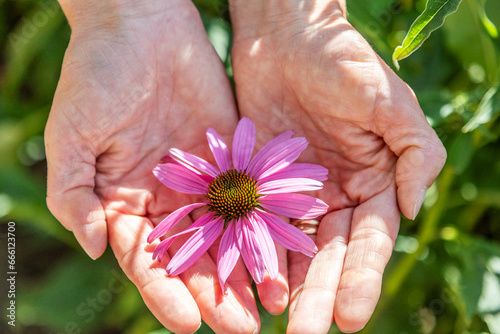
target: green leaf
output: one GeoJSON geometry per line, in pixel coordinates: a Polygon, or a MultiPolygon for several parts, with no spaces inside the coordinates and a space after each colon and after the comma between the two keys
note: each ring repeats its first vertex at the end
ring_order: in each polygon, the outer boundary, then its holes
{"type": "Polygon", "coordinates": [[[493,108],[493,98],[497,92],[497,87],[491,87],[486,93],[481,100],[473,117],[466,123],[462,129],[462,132],[466,133],[472,131],[482,124],[486,124],[492,119],[495,114],[495,110],[493,108]]]}
{"type": "Polygon", "coordinates": [[[487,15],[485,9],[485,4],[486,0],[482,0],[480,6],[478,6],[479,13],[480,19],[485,29],[492,38],[497,38],[498,36],[498,30],[496,26],[490,19],[487,15]]]}
{"type": "Polygon", "coordinates": [[[428,0],[424,11],[412,24],[402,44],[395,49],[392,57],[395,66],[399,69],[398,61],[407,57],[419,48],[425,40],[429,37],[432,32],[442,26],[446,17],[457,10],[462,0],[428,0]]]}
{"type": "MultiPolygon", "coordinates": [[[[499,297],[500,291],[500,248],[498,243],[464,234],[455,240],[446,241],[445,245],[447,252],[458,260],[459,266],[457,271],[448,276],[457,280],[446,280],[458,294],[459,300],[454,300],[455,304],[463,306],[462,315],[464,321],[469,325],[474,315],[478,315],[486,321],[490,327],[489,319],[493,320],[500,306],[500,301],[499,297]]],[[[494,326],[499,323],[492,321],[490,322],[494,326]]],[[[492,333],[497,333],[497,331],[492,331],[492,333]]]]}
{"type": "Polygon", "coordinates": [[[472,156],[474,152],[474,144],[471,135],[467,134],[463,134],[459,133],[453,141],[450,148],[448,152],[448,162],[449,164],[457,174],[462,174],[468,166],[471,161],[472,156]]]}
{"type": "MultiPolygon", "coordinates": [[[[442,29],[444,33],[447,49],[453,53],[455,58],[466,68],[470,69],[474,67],[484,72],[484,81],[489,86],[493,86],[498,85],[498,79],[500,68],[497,47],[498,42],[493,39],[484,27],[484,23],[481,19],[481,13],[487,9],[477,0],[463,0],[460,7],[454,15],[448,17],[442,29]]],[[[497,17],[492,15],[489,10],[491,21],[499,25],[497,17]]],[[[498,11],[500,7],[494,9],[498,11]]]]}

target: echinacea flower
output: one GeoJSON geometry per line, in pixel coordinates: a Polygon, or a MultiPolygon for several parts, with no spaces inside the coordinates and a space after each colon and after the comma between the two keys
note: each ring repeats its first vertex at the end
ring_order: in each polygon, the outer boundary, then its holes
{"type": "Polygon", "coordinates": [[[298,251],[310,257],[317,253],[317,248],[311,238],[294,226],[285,222],[278,215],[301,219],[313,219],[327,212],[328,206],[319,199],[295,192],[320,190],[329,170],[319,165],[294,162],[309,143],[302,137],[292,138],[293,132],[287,131],[271,140],[252,158],[255,144],[255,125],[249,118],[242,118],[235,132],[232,145],[232,158],[229,150],[222,138],[214,129],[209,128],[206,133],[209,145],[218,167],[194,155],[174,148],[169,150],[173,163],[158,164],[152,172],[167,187],[183,193],[204,195],[204,201],[182,207],[173,212],[158,224],[148,237],[149,243],[164,235],[183,218],[196,208],[205,206],[209,209],[188,228],[161,241],[154,250],[153,259],[160,261],[170,245],[180,235],[195,232],[183,245],[172,258],[166,268],[168,275],[176,276],[194,264],[208,249],[225,229],[219,245],[217,261],[218,278],[223,292],[225,292],[225,283],[240,255],[256,284],[263,282],[266,269],[271,279],[278,279],[278,258],[273,240],[290,250],[298,251]]]}

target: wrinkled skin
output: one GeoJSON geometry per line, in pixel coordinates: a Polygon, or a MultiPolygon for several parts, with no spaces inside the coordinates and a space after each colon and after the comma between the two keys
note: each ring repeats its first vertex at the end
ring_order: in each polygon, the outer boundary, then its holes
{"type": "MultiPolygon", "coordinates": [[[[207,253],[195,265],[179,277],[166,277],[164,269],[169,260],[168,254],[161,265],[152,261],[152,246],[148,246],[146,240],[154,225],[172,211],[196,199],[168,189],[157,181],[151,171],[172,146],[209,158],[211,157],[205,137],[206,127],[214,127],[229,140],[236,126],[238,117],[231,88],[223,67],[207,37],[195,7],[188,0],[157,4],[168,8],[148,8],[157,14],[134,12],[134,19],[97,27],[82,26],[72,15],[71,8],[63,6],[72,27],[72,36],[65,57],[60,80],[46,129],[46,145],[49,171],[47,204],[56,218],[75,235],[82,246],[93,259],[100,256],[109,242],[122,269],[138,288],[147,306],[166,327],[177,333],[195,332],[201,321],[200,315],[216,332],[251,333],[259,326],[258,315],[248,276],[243,264],[239,264],[230,280],[228,295],[222,300],[214,262],[207,253]]],[[[182,239],[168,250],[172,254],[186,239],[182,239]]],[[[184,226],[191,221],[185,218],[184,226]]]]}
{"type": "MultiPolygon", "coordinates": [[[[218,333],[251,333],[259,329],[260,323],[248,275],[241,260],[228,280],[228,296],[221,297],[215,266],[217,244],[192,267],[178,277],[166,277],[164,269],[169,259],[187,238],[174,242],[162,264],[153,263],[146,239],[155,224],[178,207],[198,199],[169,190],[155,179],[151,171],[169,148],[176,147],[213,161],[205,138],[206,127],[213,127],[230,143],[238,118],[231,88],[219,59],[208,40],[196,9],[188,0],[139,2],[124,0],[113,2],[59,0],[72,28],[72,33],[46,130],[46,146],[48,166],[48,206],[56,218],[73,233],[88,255],[96,259],[105,250],[108,240],[122,269],[137,287],[150,310],[168,328],[177,333],[195,332],[202,318],[218,333]]],[[[327,15],[316,15],[312,7],[276,6],[272,0],[264,12],[256,0],[247,4],[231,3],[235,37],[233,59],[239,114],[252,118],[257,125],[258,147],[276,134],[291,129],[310,140],[310,146],[301,157],[303,161],[320,163],[330,169],[329,180],[317,195],[331,205],[331,212],[323,218],[316,240],[320,251],[313,261],[279,247],[280,276],[277,281],[266,280],[257,287],[262,303],[272,313],[281,313],[290,300],[289,333],[327,332],[334,317],[341,330],[353,331],[362,327],[370,317],[379,295],[382,272],[391,254],[399,223],[399,210],[410,219],[418,212],[420,191],[430,185],[444,163],[445,153],[433,130],[427,124],[411,90],[393,74],[345,20],[342,6],[334,2],[327,15]]],[[[178,230],[191,223],[191,218],[185,218],[178,230]]]]}
{"type": "Polygon", "coordinates": [[[238,105],[241,114],[255,120],[257,128],[268,133],[260,139],[266,139],[289,128],[310,140],[310,146],[300,159],[325,166],[329,169],[329,179],[318,195],[330,205],[330,212],[322,219],[316,241],[320,251],[312,261],[295,253],[288,254],[288,268],[290,291],[290,320],[288,329],[289,333],[326,333],[334,319],[341,330],[348,332],[360,330],[370,318],[379,298],[383,271],[390,257],[399,228],[400,212],[412,220],[419,210],[426,188],[430,186],[444,164],[446,153],[435,133],[426,120],[411,89],[393,73],[345,19],[343,4],[334,1],[327,5],[318,1],[305,2],[301,8],[297,1],[257,1],[247,2],[236,0],[231,3],[234,33],[233,64],[238,105]]]}

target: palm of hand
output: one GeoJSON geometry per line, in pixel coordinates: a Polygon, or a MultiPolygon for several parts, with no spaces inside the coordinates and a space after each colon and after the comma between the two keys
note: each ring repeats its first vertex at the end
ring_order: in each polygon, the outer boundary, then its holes
{"type": "MultiPolygon", "coordinates": [[[[74,32],[67,53],[46,132],[47,155],[49,155],[48,204],[55,216],[71,231],[93,258],[101,254],[106,244],[106,224],[110,243],[124,271],[138,287],[146,303],[159,320],[176,332],[195,331],[200,322],[200,312],[215,331],[252,332],[258,325],[258,316],[250,284],[242,263],[233,271],[230,295],[220,301],[213,290],[218,288],[213,260],[217,245],[199,260],[196,267],[177,278],[166,278],[163,268],[150,268],[152,254],[145,249],[146,238],[153,225],[171,211],[192,200],[160,185],[150,171],[170,147],[177,147],[203,157],[208,157],[204,134],[207,127],[215,127],[223,135],[230,135],[238,119],[230,88],[221,65],[207,39],[195,9],[189,1],[186,8],[158,12],[176,14],[133,19],[133,26],[115,30],[98,40],[74,32]],[[66,205],[77,201],[82,204],[75,209],[66,205]]],[[[406,115],[400,124],[392,115],[402,105],[393,98],[393,93],[402,93],[413,107],[418,105],[406,86],[387,69],[364,41],[345,21],[313,31],[290,32],[289,38],[269,34],[258,41],[235,36],[234,65],[240,111],[254,120],[260,133],[266,130],[270,136],[292,128],[312,142],[304,160],[325,165],[330,171],[330,179],[320,195],[333,209],[323,220],[316,240],[320,250],[311,264],[296,254],[289,254],[288,277],[292,292],[290,330],[321,332],[330,326],[334,304],[337,323],[345,329],[357,329],[368,320],[378,297],[382,270],[389,258],[399,221],[396,199],[398,176],[396,167],[401,159],[396,157],[410,145],[397,142],[411,116],[406,115]],[[322,312],[315,323],[300,320],[314,317],[317,311],[322,312]]],[[[286,306],[274,297],[287,295],[287,284],[263,282],[258,289],[268,310],[279,312],[286,306]]],[[[402,212],[408,216],[408,208],[402,207],[402,212]]]]}
{"type": "MultiPolygon", "coordinates": [[[[329,179],[323,196],[334,210],[357,205],[372,197],[395,182],[396,155],[382,137],[387,135],[387,130],[396,120],[391,119],[390,110],[380,110],[389,107],[395,110],[396,99],[391,100],[391,89],[410,92],[406,85],[398,79],[397,87],[389,87],[396,77],[346,21],[317,31],[286,32],[294,37],[287,39],[281,32],[254,39],[236,39],[233,54],[239,106],[243,113],[259,123],[261,131],[267,131],[269,136],[291,128],[310,141],[310,150],[301,158],[305,161],[318,163],[330,169],[329,179]]],[[[417,103],[414,97],[404,103],[417,103]]]]}
{"type": "MultiPolygon", "coordinates": [[[[230,86],[221,63],[207,38],[195,8],[189,1],[185,8],[163,12],[176,14],[170,17],[166,14],[134,20],[133,26],[115,30],[97,40],[92,34],[82,35],[75,30],[68,48],[53,106],[46,130],[47,153],[50,157],[47,202],[54,215],[73,232],[86,251],[95,258],[104,251],[108,239],[122,269],[138,288],[148,306],[160,321],[177,332],[194,332],[200,324],[200,314],[214,329],[234,331],[248,326],[250,332],[255,329],[258,317],[249,281],[242,265],[237,270],[245,279],[221,302],[213,291],[218,288],[215,264],[209,255],[202,256],[196,267],[183,273],[180,278],[165,278],[164,266],[168,263],[168,256],[162,264],[151,267],[151,247],[147,246],[146,239],[153,226],[170,212],[193,200],[187,196],[167,189],[154,178],[151,170],[173,146],[209,158],[205,135],[207,127],[216,127],[221,135],[228,135],[233,132],[237,121],[237,114],[230,86]],[[79,203],[80,209],[69,206],[68,203],[79,203]],[[67,145],[56,145],[61,139],[67,145]]],[[[184,241],[179,237],[179,243],[172,245],[172,253],[184,241]]]]}
{"type": "MultiPolygon", "coordinates": [[[[308,162],[321,164],[329,169],[329,178],[319,196],[329,204],[331,212],[324,217],[318,231],[317,242],[320,251],[310,265],[300,256],[289,254],[289,277],[291,293],[290,321],[289,328],[291,332],[327,332],[334,317],[340,329],[348,331],[359,330],[369,319],[379,297],[382,273],[391,253],[399,226],[398,195],[404,198],[405,184],[397,191],[397,182],[404,181],[410,172],[406,167],[397,170],[398,156],[411,146],[412,140],[422,125],[423,113],[397,112],[414,108],[419,111],[418,104],[410,89],[383,63],[359,34],[343,19],[338,19],[331,24],[318,28],[292,30],[294,25],[258,36],[245,36],[245,31],[236,31],[233,52],[233,63],[239,108],[242,114],[255,120],[257,127],[273,134],[292,128],[310,141],[310,147],[301,158],[308,162]],[[417,131],[405,131],[412,125],[417,131]],[[315,322],[303,321],[313,318],[315,322]]],[[[399,199],[402,212],[410,217],[413,213],[413,206],[399,199]]],[[[416,159],[413,163],[420,167],[422,162],[416,159]]]]}

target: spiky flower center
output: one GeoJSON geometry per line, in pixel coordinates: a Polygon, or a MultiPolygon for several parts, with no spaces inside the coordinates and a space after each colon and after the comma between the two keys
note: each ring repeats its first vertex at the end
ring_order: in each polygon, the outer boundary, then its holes
{"type": "Polygon", "coordinates": [[[236,219],[247,214],[247,213],[258,205],[258,197],[256,181],[245,173],[230,168],[227,172],[219,174],[209,185],[209,190],[206,197],[209,199],[209,210],[215,212],[218,216],[222,216],[226,222],[233,219],[236,219]]]}

